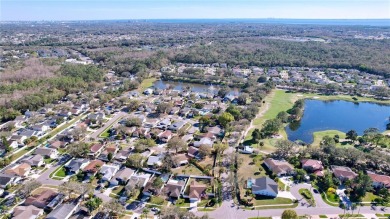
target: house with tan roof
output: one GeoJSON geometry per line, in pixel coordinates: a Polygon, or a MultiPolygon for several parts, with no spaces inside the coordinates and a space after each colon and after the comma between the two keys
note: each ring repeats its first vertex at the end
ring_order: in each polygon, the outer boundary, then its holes
{"type": "Polygon", "coordinates": [[[165,186],[163,190],[164,193],[168,196],[172,198],[178,199],[183,191],[184,190],[185,182],[186,181],[169,180],[165,186]]]}
{"type": "Polygon", "coordinates": [[[12,168],[5,170],[5,174],[14,175],[22,177],[27,177],[31,170],[31,166],[30,165],[26,163],[22,163],[22,164],[16,166],[12,168]]]}
{"type": "Polygon", "coordinates": [[[91,160],[89,164],[84,167],[83,172],[84,172],[88,173],[93,174],[97,173],[104,164],[104,162],[100,160],[91,160]]]}
{"type": "Polygon", "coordinates": [[[302,161],[301,159],[302,168],[308,172],[310,173],[314,173],[317,176],[324,176],[323,169],[324,169],[321,161],[312,159],[303,159],[302,161]]]}
{"type": "Polygon", "coordinates": [[[348,167],[340,166],[336,166],[332,165],[331,168],[332,171],[335,177],[337,177],[340,181],[351,180],[357,177],[359,175],[354,172],[348,167]]]}
{"type": "Polygon", "coordinates": [[[30,196],[25,200],[24,205],[32,205],[38,208],[40,208],[44,209],[50,202],[53,199],[59,194],[50,189],[47,189],[38,194],[30,196]]]}
{"type": "Polygon", "coordinates": [[[33,219],[37,218],[42,215],[43,215],[43,209],[40,209],[32,205],[28,205],[30,206],[18,206],[14,208],[13,213],[13,218],[16,219],[33,219]]]}
{"type": "Polygon", "coordinates": [[[90,151],[88,154],[89,157],[94,158],[100,155],[100,154],[103,150],[104,149],[104,145],[99,143],[96,143],[92,145],[91,144],[90,151]]]}
{"type": "Polygon", "coordinates": [[[284,160],[276,160],[272,158],[268,158],[264,160],[264,165],[276,175],[278,176],[282,176],[291,175],[295,174],[294,167],[286,161],[284,160]]]}
{"type": "Polygon", "coordinates": [[[390,188],[390,176],[385,175],[381,175],[371,172],[367,172],[367,174],[371,179],[373,183],[372,186],[376,188],[390,188]]]}
{"type": "Polygon", "coordinates": [[[190,201],[198,201],[202,199],[207,197],[206,191],[207,189],[207,185],[199,183],[195,181],[192,181],[189,186],[189,197],[190,201]]]}

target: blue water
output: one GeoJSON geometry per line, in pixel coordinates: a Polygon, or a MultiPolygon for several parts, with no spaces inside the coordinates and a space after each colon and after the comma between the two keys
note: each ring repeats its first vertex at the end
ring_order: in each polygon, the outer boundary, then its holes
{"type": "Polygon", "coordinates": [[[356,103],[345,101],[331,101],[309,100],[305,100],[305,107],[304,114],[297,129],[293,130],[288,126],[285,128],[288,135],[288,139],[292,141],[299,140],[308,143],[313,143],[313,132],[329,130],[338,130],[343,132],[347,132],[350,130],[355,130],[360,136],[368,128],[377,128],[382,132],[386,130],[386,125],[389,121],[390,113],[390,105],[383,105],[365,102],[361,103],[356,103]]]}

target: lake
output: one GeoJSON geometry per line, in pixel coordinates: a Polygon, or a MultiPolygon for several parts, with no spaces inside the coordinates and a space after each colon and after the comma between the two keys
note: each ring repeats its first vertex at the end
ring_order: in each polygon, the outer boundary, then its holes
{"type": "Polygon", "coordinates": [[[286,127],[286,130],[289,140],[293,141],[297,140],[301,140],[306,143],[313,143],[313,132],[329,130],[338,130],[344,132],[354,129],[360,136],[368,128],[377,128],[382,132],[386,130],[386,125],[389,121],[390,111],[390,105],[384,105],[366,102],[357,103],[346,101],[331,101],[309,100],[305,100],[304,114],[301,120],[298,124],[293,124],[286,127]]]}
{"type": "MultiPolygon", "coordinates": [[[[169,81],[165,81],[159,80],[155,82],[154,81],[153,87],[154,87],[158,89],[165,89],[169,87],[173,89],[174,90],[182,91],[184,89],[189,88],[193,92],[204,93],[208,93],[217,94],[220,87],[219,85],[209,85],[190,83],[179,82],[169,81]]],[[[235,88],[228,93],[234,95],[239,95],[239,89],[235,88]]]]}

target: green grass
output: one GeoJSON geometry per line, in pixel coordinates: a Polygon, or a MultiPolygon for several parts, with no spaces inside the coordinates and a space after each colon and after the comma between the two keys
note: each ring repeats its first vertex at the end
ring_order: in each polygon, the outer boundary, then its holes
{"type": "Polygon", "coordinates": [[[288,191],[288,187],[286,187],[286,185],[280,180],[279,179],[277,183],[278,183],[279,190],[284,191],[285,191],[285,187],[288,191]]]}
{"type": "Polygon", "coordinates": [[[55,177],[62,178],[64,178],[66,175],[66,171],[64,167],[62,167],[55,173],[55,177]]]}
{"type": "Polygon", "coordinates": [[[339,202],[340,200],[336,194],[332,194],[328,193],[326,196],[324,192],[323,193],[322,191],[321,196],[324,202],[328,204],[329,205],[336,207],[340,206],[339,205],[339,202]]]}
{"type": "Polygon", "coordinates": [[[45,158],[44,160],[45,164],[49,164],[54,160],[51,158],[45,158]]]}
{"type": "Polygon", "coordinates": [[[298,190],[300,191],[299,192],[307,202],[313,206],[315,206],[315,201],[314,201],[312,193],[307,189],[303,188],[302,188],[298,190]]]}
{"type": "Polygon", "coordinates": [[[346,218],[355,217],[360,217],[365,218],[364,215],[360,214],[339,214],[340,219],[341,218],[345,218],[344,217],[346,218]]]}
{"type": "Polygon", "coordinates": [[[121,186],[114,187],[116,188],[112,190],[112,194],[113,193],[115,194],[118,195],[123,191],[124,187],[125,186],[119,185],[121,186]]]}
{"type": "Polygon", "coordinates": [[[162,205],[166,204],[166,200],[165,202],[164,198],[156,196],[152,196],[149,201],[150,204],[158,205],[162,205]]]}
{"type": "Polygon", "coordinates": [[[269,199],[258,199],[254,198],[253,201],[254,206],[267,205],[278,205],[283,204],[283,205],[287,204],[291,204],[293,203],[291,199],[286,198],[276,197],[277,198],[269,199]]]}
{"type": "Polygon", "coordinates": [[[375,198],[377,198],[379,197],[371,192],[367,192],[365,196],[364,198],[363,196],[362,202],[370,202],[374,201],[375,198]]]}
{"type": "Polygon", "coordinates": [[[153,84],[157,79],[155,78],[149,78],[144,80],[143,80],[138,89],[138,90],[142,91],[146,89],[147,88],[151,87],[153,84]]]}
{"type": "MultiPolygon", "coordinates": [[[[340,137],[340,139],[345,139],[346,135],[345,133],[337,130],[325,130],[327,131],[322,131],[314,132],[313,134],[314,140],[312,144],[314,146],[319,146],[321,141],[322,141],[323,137],[328,136],[333,138],[335,135],[339,135],[340,137]]],[[[337,146],[341,146],[340,142],[339,144],[338,142],[337,146]]]]}
{"type": "MultiPolygon", "coordinates": [[[[65,171],[63,167],[65,165],[61,165],[63,166],[60,166],[52,172],[49,176],[51,178],[57,180],[62,180],[63,177],[61,176],[57,176],[57,171],[60,172],[65,171]],[[62,178],[59,178],[60,177],[62,178]]],[[[62,174],[61,172],[60,174],[62,174]]]]}
{"type": "Polygon", "coordinates": [[[319,215],[320,218],[329,218],[325,215],[319,215]]]}
{"type": "MultiPolygon", "coordinates": [[[[269,108],[261,117],[257,118],[253,121],[253,125],[257,128],[261,129],[263,123],[267,120],[275,118],[278,113],[282,111],[286,111],[291,108],[296,100],[301,99],[333,100],[337,100],[354,101],[351,96],[343,95],[328,96],[309,93],[310,94],[296,93],[291,93],[281,90],[275,90],[265,98],[265,102],[269,104],[269,108]]],[[[254,147],[259,147],[260,150],[264,151],[271,152],[275,150],[275,146],[277,139],[266,139],[261,141],[264,142],[264,146],[260,147],[256,144],[250,141],[252,139],[251,135],[254,129],[251,129],[245,138],[247,144],[250,144],[254,147]]],[[[323,136],[328,135],[333,137],[335,133],[339,134],[341,139],[345,137],[345,133],[340,132],[332,130],[314,133],[315,141],[312,145],[318,145],[323,136]]],[[[368,102],[383,103],[390,104],[390,100],[382,101],[371,98],[358,97],[358,102],[368,102]]],[[[287,135],[283,127],[279,132],[286,140],[287,135]]],[[[259,111],[261,111],[266,106],[262,106],[259,111]]]]}
{"type": "Polygon", "coordinates": [[[272,217],[250,217],[252,218],[247,218],[250,219],[272,219],[272,217]]]}
{"type": "Polygon", "coordinates": [[[23,149],[16,153],[11,155],[11,162],[18,159],[19,158],[23,156],[34,148],[35,147],[27,147],[23,149]]]}
{"type": "Polygon", "coordinates": [[[292,205],[284,206],[270,206],[254,207],[245,207],[242,209],[251,210],[260,210],[275,209],[283,209],[296,208],[298,205],[298,203],[293,203],[292,205]]]}
{"type": "Polygon", "coordinates": [[[185,207],[189,208],[190,207],[190,203],[188,199],[180,199],[176,202],[175,206],[181,207],[185,207]]]}
{"type": "Polygon", "coordinates": [[[377,217],[386,217],[390,216],[390,214],[377,214],[379,213],[375,214],[377,217]]]}

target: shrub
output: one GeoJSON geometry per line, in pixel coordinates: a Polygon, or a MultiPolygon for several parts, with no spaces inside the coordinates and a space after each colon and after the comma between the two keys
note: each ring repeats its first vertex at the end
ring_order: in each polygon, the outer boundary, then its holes
{"type": "Polygon", "coordinates": [[[336,190],[333,188],[328,188],[327,193],[334,194],[336,194],[336,190]]]}

